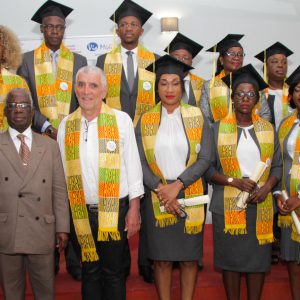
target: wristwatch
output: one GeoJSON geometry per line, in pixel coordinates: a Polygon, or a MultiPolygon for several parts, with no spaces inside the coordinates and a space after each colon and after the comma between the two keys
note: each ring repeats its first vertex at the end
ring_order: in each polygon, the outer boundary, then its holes
{"type": "Polygon", "coordinates": [[[228,177],[227,180],[227,181],[230,185],[233,181],[233,178],[232,177],[228,177]]]}
{"type": "Polygon", "coordinates": [[[49,125],[45,130],[45,134],[46,134],[50,136],[53,134],[54,130],[52,126],[53,125],[49,125]]]}

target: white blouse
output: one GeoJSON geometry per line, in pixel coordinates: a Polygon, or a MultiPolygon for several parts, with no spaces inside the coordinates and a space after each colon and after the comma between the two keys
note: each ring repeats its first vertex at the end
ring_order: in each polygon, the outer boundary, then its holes
{"type": "Polygon", "coordinates": [[[237,156],[242,175],[244,177],[250,177],[252,174],[257,164],[261,159],[260,156],[260,152],[258,147],[249,132],[249,130],[253,128],[253,125],[246,127],[239,127],[242,128],[242,132],[238,143],[237,150],[237,156]]]}
{"type": "Polygon", "coordinates": [[[182,120],[180,111],[180,107],[176,108],[172,114],[168,114],[166,109],[162,106],[161,120],[156,139],[154,150],[156,161],[161,171],[166,179],[172,180],[176,180],[179,175],[186,169],[186,162],[189,148],[182,120]]]}

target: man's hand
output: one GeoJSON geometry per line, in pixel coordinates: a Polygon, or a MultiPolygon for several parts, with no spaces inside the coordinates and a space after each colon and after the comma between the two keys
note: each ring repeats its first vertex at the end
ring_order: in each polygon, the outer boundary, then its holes
{"type": "Polygon", "coordinates": [[[138,197],[133,199],[129,201],[129,209],[125,218],[125,231],[127,231],[127,237],[128,239],[137,233],[140,229],[141,222],[140,211],[140,198],[138,197]]]}
{"type": "Polygon", "coordinates": [[[59,252],[62,252],[66,247],[68,243],[68,234],[66,233],[56,233],[56,247],[57,247],[59,252]]]}

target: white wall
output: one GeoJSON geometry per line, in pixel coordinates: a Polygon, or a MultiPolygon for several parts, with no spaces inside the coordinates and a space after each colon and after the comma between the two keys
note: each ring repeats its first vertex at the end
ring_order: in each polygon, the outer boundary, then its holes
{"type": "MultiPolygon", "coordinates": [[[[178,16],[180,32],[203,45],[205,49],[213,45],[228,33],[244,33],[245,37],[241,41],[246,53],[245,64],[252,62],[261,70],[261,64],[252,56],[279,40],[296,53],[290,59],[290,74],[300,63],[300,55],[298,37],[300,29],[300,0],[169,0],[136,0],[137,3],[152,11],[153,15],[145,26],[145,30],[142,41],[145,46],[159,54],[163,54],[163,50],[175,34],[171,33],[165,34],[160,34],[160,18],[168,16],[178,16]]],[[[118,0],[56,0],[74,8],[74,12],[69,17],[66,35],[72,36],[112,34],[113,22],[108,18],[122,1],[118,0]]],[[[24,38],[36,38],[40,35],[38,26],[29,19],[44,0],[13,0],[7,1],[1,0],[0,23],[13,29],[18,36],[24,38]]],[[[202,50],[194,61],[194,65],[197,69],[196,73],[208,79],[211,75],[212,55],[202,50]]]]}

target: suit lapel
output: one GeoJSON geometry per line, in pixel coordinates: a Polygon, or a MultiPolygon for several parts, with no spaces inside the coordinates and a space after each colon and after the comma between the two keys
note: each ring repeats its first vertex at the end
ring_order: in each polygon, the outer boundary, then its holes
{"type": "Polygon", "coordinates": [[[13,142],[7,130],[4,134],[3,132],[3,138],[1,144],[1,150],[4,155],[10,163],[14,169],[16,173],[21,177],[19,178],[24,178],[26,171],[23,166],[21,160],[21,159],[13,142]]]}
{"type": "Polygon", "coordinates": [[[33,133],[32,136],[32,145],[30,155],[28,168],[26,172],[26,175],[24,179],[23,186],[24,186],[31,180],[33,176],[43,157],[46,150],[45,146],[41,143],[40,144],[40,139],[44,137],[39,137],[37,134],[33,133]]]}
{"type": "Polygon", "coordinates": [[[189,86],[190,90],[189,95],[189,100],[188,104],[193,105],[191,106],[196,106],[196,101],[194,93],[191,82],[190,80],[189,86]]]}

